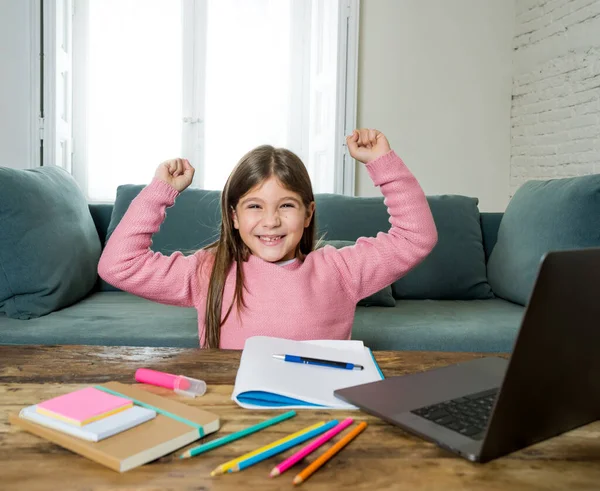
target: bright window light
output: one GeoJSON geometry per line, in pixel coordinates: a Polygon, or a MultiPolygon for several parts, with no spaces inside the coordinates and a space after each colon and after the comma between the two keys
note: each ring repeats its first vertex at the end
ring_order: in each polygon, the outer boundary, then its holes
{"type": "Polygon", "coordinates": [[[168,159],[186,156],[198,170],[193,186],[208,189],[222,189],[230,172],[243,155],[257,146],[265,144],[288,148],[297,153],[307,166],[316,192],[334,192],[336,102],[337,90],[338,2],[333,0],[88,0],[87,86],[85,91],[86,125],[85,159],[79,160],[86,170],[88,199],[93,202],[114,201],[117,187],[122,184],[148,184],[158,164],[168,159]]]}
{"type": "Polygon", "coordinates": [[[205,175],[203,187],[207,189],[222,189],[228,175],[233,167],[244,154],[258,145],[267,144],[289,148],[289,120],[291,59],[290,0],[214,0],[208,2],[207,19],[207,44],[205,136],[205,175]]]}
{"type": "Polygon", "coordinates": [[[182,69],[181,2],[172,0],[91,0],[90,4],[89,51],[88,150],[88,194],[91,201],[114,201],[117,186],[126,183],[149,183],[157,166],[164,160],[179,156],[181,152],[182,98],[182,69]]]}

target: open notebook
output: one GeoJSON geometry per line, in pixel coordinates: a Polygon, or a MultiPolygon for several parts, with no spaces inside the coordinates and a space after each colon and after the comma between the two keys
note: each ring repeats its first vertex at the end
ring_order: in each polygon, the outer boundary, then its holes
{"type": "Polygon", "coordinates": [[[335,341],[331,340],[313,341],[297,341],[273,337],[255,336],[246,340],[236,378],[232,399],[242,407],[250,409],[285,408],[306,408],[323,407],[335,409],[356,409],[356,407],[336,398],[333,393],[336,389],[382,380],[383,376],[369,348],[360,341],[335,341]],[[354,363],[364,366],[364,370],[348,370],[286,362],[273,358],[273,354],[288,354],[354,363]]]}

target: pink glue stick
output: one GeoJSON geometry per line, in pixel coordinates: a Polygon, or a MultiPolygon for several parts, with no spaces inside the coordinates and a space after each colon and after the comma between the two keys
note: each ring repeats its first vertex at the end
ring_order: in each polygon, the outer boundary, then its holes
{"type": "Polygon", "coordinates": [[[135,376],[135,380],[139,382],[167,388],[173,390],[178,394],[189,397],[202,396],[206,391],[206,384],[204,381],[187,377],[182,375],[175,375],[144,368],[136,369],[135,376]]]}

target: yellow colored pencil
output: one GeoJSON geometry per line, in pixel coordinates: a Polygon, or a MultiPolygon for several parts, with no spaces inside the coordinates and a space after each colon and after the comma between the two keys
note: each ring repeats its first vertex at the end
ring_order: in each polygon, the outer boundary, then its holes
{"type": "Polygon", "coordinates": [[[296,475],[293,481],[294,486],[300,484],[306,480],[315,472],[358,435],[367,427],[367,423],[363,421],[350,432],[342,439],[324,453],[312,463],[303,469],[300,473],[296,475]]]}
{"type": "Polygon", "coordinates": [[[237,458],[220,465],[211,472],[211,476],[223,474],[240,462],[251,457],[288,441],[316,428],[324,425],[326,421],[321,421],[315,424],[298,431],[281,439],[247,453],[237,458]]]}

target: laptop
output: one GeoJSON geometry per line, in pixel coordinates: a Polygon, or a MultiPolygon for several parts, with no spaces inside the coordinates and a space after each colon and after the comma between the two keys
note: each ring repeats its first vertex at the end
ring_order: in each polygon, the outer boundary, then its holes
{"type": "Polygon", "coordinates": [[[466,362],[334,391],[335,396],[361,409],[471,461],[483,463],[594,421],[600,417],[600,247],[574,250],[552,251],[543,256],[510,358],[484,357],[466,362]]]}

